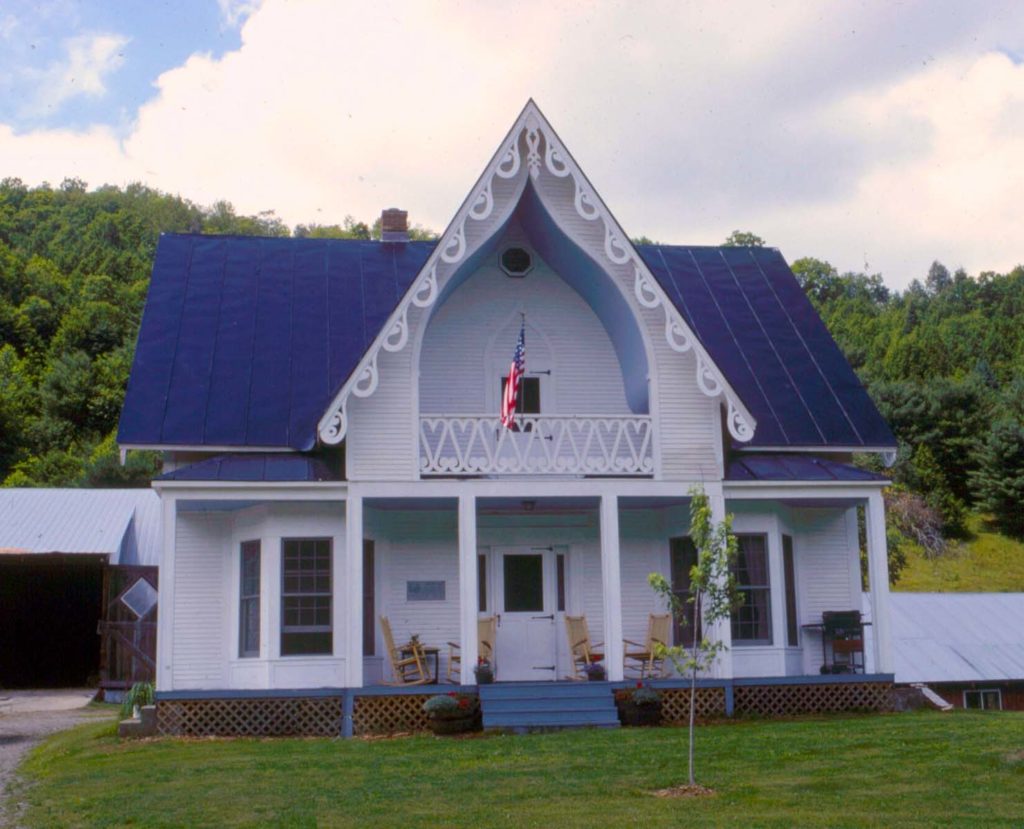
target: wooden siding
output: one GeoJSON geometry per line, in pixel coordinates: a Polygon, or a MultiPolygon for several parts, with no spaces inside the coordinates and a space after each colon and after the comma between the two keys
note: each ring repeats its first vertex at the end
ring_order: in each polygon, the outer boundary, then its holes
{"type": "MultiPolygon", "coordinates": [[[[783,531],[793,535],[799,621],[801,625],[820,623],[824,611],[859,609],[861,589],[855,509],[822,508],[818,509],[801,508],[788,511],[783,521],[783,531]]],[[[801,629],[804,658],[803,668],[806,673],[817,673],[822,661],[820,633],[801,629]]]]}
{"type": "Polygon", "coordinates": [[[173,616],[175,623],[172,660],[172,681],[174,689],[224,688],[226,660],[226,633],[230,626],[224,599],[226,587],[225,544],[228,519],[224,513],[180,513],[176,522],[176,553],[174,573],[174,599],[173,616]]]}

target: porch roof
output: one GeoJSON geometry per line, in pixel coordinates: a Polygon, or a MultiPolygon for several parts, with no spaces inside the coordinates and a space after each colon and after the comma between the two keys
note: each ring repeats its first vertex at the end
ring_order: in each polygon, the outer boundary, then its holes
{"type": "Polygon", "coordinates": [[[838,482],[885,481],[886,477],[851,465],[809,455],[757,454],[748,454],[730,459],[725,477],[726,481],[834,481],[838,482]]]}
{"type": "MultiPolygon", "coordinates": [[[[164,234],[160,239],[118,433],[121,446],[287,449],[307,451],[316,446],[318,422],[429,259],[435,243],[417,242],[394,244],[359,240],[241,237],[164,234]]],[[[638,252],[759,424],[748,447],[895,448],[892,434],[776,249],[653,246],[638,246],[638,252]]]]}
{"type": "Polygon", "coordinates": [[[276,482],[318,482],[343,480],[342,475],[325,460],[315,456],[284,453],[258,453],[254,454],[227,454],[206,459],[161,475],[155,480],[168,481],[276,482]]]}

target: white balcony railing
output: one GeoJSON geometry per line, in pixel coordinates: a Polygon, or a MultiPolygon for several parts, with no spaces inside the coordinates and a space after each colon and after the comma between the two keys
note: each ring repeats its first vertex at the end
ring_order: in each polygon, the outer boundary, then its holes
{"type": "Polygon", "coordinates": [[[651,476],[653,472],[652,428],[650,416],[560,416],[530,415],[517,417],[518,431],[504,429],[495,415],[435,416],[420,417],[420,470],[422,475],[506,475],[525,474],[635,476],[651,476]]]}

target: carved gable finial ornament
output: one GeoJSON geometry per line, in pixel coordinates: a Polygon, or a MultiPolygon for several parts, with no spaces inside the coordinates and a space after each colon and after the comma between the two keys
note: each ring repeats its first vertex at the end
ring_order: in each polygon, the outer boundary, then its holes
{"type": "Polygon", "coordinates": [[[344,440],[348,424],[346,405],[350,395],[366,398],[375,392],[379,379],[377,364],[379,351],[400,352],[409,342],[410,313],[426,313],[434,305],[442,289],[461,263],[484,243],[496,227],[496,207],[504,215],[510,214],[526,186],[527,176],[537,183],[545,174],[557,179],[571,177],[574,188],[573,204],[577,214],[587,222],[603,221],[603,245],[601,251],[590,251],[598,259],[603,256],[610,268],[632,265],[635,299],[641,307],[652,310],[661,307],[665,316],[664,335],[671,350],[682,354],[693,349],[696,359],[696,382],[702,393],[711,398],[724,397],[727,403],[726,426],[734,439],[747,443],[754,435],[755,421],[707,353],[675,306],[671,303],[606,207],[596,194],[535,104],[530,100],[422,270],[319,423],[318,432],[321,441],[334,446],[344,440]],[[495,195],[499,181],[515,183],[513,189],[504,184],[500,198],[495,195]]]}

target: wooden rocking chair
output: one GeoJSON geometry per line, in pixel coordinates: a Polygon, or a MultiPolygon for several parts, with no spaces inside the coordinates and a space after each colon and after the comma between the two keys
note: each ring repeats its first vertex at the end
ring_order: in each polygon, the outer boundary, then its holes
{"type": "Polygon", "coordinates": [[[594,649],[604,647],[602,642],[591,644],[586,617],[565,615],[565,620],[573,671],[572,679],[588,679],[586,668],[592,664],[604,660],[604,654],[594,649]]]}
{"type": "Polygon", "coordinates": [[[668,646],[671,632],[671,614],[650,614],[646,638],[643,644],[624,639],[624,669],[627,673],[639,671],[639,679],[652,678],[657,670],[657,676],[663,676],[665,671],[664,658],[657,654],[656,645],[668,646]]]}
{"type": "MultiPolygon", "coordinates": [[[[478,619],[478,656],[489,661],[496,678],[497,672],[495,657],[495,648],[497,619],[494,615],[478,619]]],[[[461,683],[461,652],[459,643],[448,642],[449,650],[447,673],[448,682],[461,683]]]]}
{"type": "Polygon", "coordinates": [[[391,628],[387,617],[381,615],[380,620],[382,634],[391,667],[393,680],[389,682],[385,681],[385,685],[418,685],[430,683],[432,678],[427,669],[423,647],[419,642],[411,641],[398,647],[395,646],[391,628]]]}

